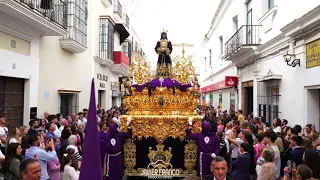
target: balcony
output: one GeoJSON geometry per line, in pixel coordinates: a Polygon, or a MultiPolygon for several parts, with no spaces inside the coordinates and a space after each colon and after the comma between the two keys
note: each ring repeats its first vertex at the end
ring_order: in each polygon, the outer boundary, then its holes
{"type": "Polygon", "coordinates": [[[67,18],[66,20],[67,7],[66,3],[62,0],[0,0],[0,12],[2,12],[38,30],[43,33],[40,35],[49,36],[59,36],[63,35],[67,33],[67,18]]]}
{"type": "Polygon", "coordinates": [[[253,58],[256,54],[255,50],[257,46],[261,45],[260,34],[261,25],[244,25],[240,27],[240,28],[225,44],[225,52],[224,56],[226,60],[231,61],[236,64],[242,62],[241,58],[246,58],[242,60],[248,60],[253,58]]]}
{"type": "Polygon", "coordinates": [[[122,17],[123,13],[122,10],[122,6],[119,1],[120,0],[114,0],[113,3],[113,16],[116,22],[117,23],[118,23],[122,21],[122,17]]]}
{"type": "Polygon", "coordinates": [[[87,1],[85,0],[78,0],[76,1],[68,1],[68,9],[67,14],[68,20],[67,25],[68,33],[61,38],[60,41],[61,48],[62,48],[72,53],[81,53],[87,50],[87,20],[88,16],[87,9],[87,1]]]}
{"type": "Polygon", "coordinates": [[[101,0],[102,4],[107,8],[111,6],[112,4],[112,0],[101,0]]]}
{"type": "Polygon", "coordinates": [[[123,52],[119,51],[114,51],[114,64],[110,67],[111,71],[117,74],[126,76],[127,74],[128,76],[129,59],[123,52]]]}

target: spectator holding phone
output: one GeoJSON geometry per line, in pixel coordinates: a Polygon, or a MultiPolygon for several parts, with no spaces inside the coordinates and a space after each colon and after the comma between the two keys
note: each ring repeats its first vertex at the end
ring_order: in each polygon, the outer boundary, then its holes
{"type": "Polygon", "coordinates": [[[40,148],[40,146],[42,138],[39,137],[41,136],[35,135],[30,135],[28,140],[30,147],[26,152],[25,155],[25,159],[30,159],[34,158],[35,154],[37,157],[37,159],[40,164],[41,168],[41,180],[45,180],[49,179],[49,176],[47,170],[47,163],[51,161],[55,161],[57,156],[55,149],[55,144],[53,140],[54,139],[48,139],[45,144],[46,148],[49,148],[53,151],[49,152],[46,152],[44,149],[40,148]]]}

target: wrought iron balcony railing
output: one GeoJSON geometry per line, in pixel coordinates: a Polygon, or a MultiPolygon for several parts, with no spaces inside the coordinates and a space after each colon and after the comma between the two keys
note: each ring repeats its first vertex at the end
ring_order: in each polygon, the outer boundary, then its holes
{"type": "Polygon", "coordinates": [[[260,25],[244,25],[240,27],[240,28],[225,44],[225,57],[229,57],[232,54],[240,49],[245,46],[257,46],[261,44],[260,39],[260,30],[262,26],[260,25]]]}
{"type": "Polygon", "coordinates": [[[66,29],[67,27],[67,5],[65,1],[66,0],[14,0],[17,2],[33,10],[34,10],[34,12],[41,14],[45,17],[46,17],[53,22],[57,24],[66,29]]]}
{"type": "Polygon", "coordinates": [[[114,13],[118,13],[121,18],[122,18],[123,12],[122,11],[122,7],[119,1],[120,0],[114,0],[113,7],[114,5],[114,13]]]}

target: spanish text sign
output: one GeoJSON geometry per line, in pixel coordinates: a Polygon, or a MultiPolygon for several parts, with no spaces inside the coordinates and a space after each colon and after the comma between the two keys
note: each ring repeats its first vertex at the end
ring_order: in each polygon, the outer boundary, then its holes
{"type": "Polygon", "coordinates": [[[320,39],[315,41],[314,41],[307,44],[306,47],[306,68],[317,67],[315,66],[320,66],[320,39]]]}

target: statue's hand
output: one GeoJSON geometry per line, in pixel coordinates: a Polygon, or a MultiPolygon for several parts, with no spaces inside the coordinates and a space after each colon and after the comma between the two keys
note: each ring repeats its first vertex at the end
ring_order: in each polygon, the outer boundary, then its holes
{"type": "Polygon", "coordinates": [[[131,117],[128,117],[127,120],[126,124],[128,128],[130,125],[131,121],[131,117]]]}
{"type": "Polygon", "coordinates": [[[193,120],[192,118],[189,118],[188,121],[189,126],[192,126],[193,120]]]}

